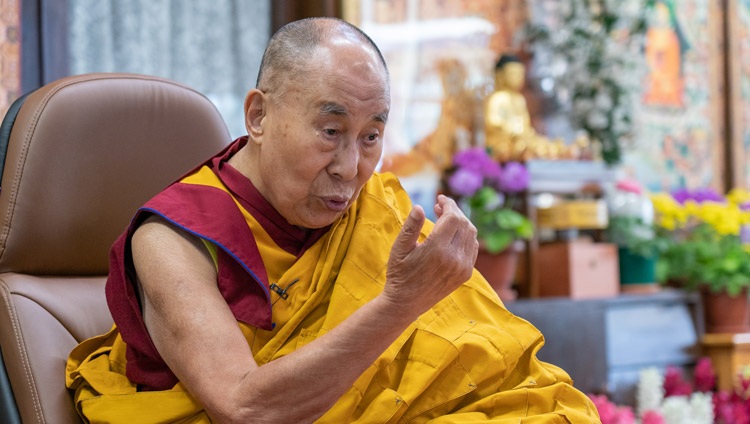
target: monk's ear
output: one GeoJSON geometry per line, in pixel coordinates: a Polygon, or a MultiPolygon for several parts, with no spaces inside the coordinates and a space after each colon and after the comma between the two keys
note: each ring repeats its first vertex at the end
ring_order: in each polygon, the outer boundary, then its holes
{"type": "Polygon", "coordinates": [[[263,132],[263,125],[267,111],[267,100],[265,97],[264,93],[257,89],[252,89],[247,94],[244,105],[245,117],[245,125],[251,140],[260,143],[263,132]]]}

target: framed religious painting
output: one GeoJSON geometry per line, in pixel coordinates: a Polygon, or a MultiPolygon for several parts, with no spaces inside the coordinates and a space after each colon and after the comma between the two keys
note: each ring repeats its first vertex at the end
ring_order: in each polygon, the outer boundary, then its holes
{"type": "Polygon", "coordinates": [[[750,0],[729,0],[727,7],[727,67],[730,80],[728,86],[729,100],[728,105],[730,152],[728,158],[730,186],[735,187],[750,188],[750,0]]]}
{"type": "Polygon", "coordinates": [[[494,65],[500,54],[512,49],[514,32],[526,22],[526,2],[521,0],[342,0],[343,18],[365,30],[380,48],[388,64],[391,78],[391,108],[387,129],[384,136],[384,151],[380,169],[397,174],[415,203],[420,204],[431,215],[443,172],[451,164],[453,153],[464,148],[483,143],[483,101],[492,88],[494,65]]]}
{"type": "Polygon", "coordinates": [[[632,148],[624,160],[624,170],[652,190],[670,190],[681,187],[692,189],[707,187],[725,191],[726,127],[725,122],[724,25],[725,12],[719,2],[704,0],[679,0],[679,8],[676,0],[656,0],[650,9],[643,50],[644,67],[641,84],[634,93],[638,97],[634,115],[636,124],[632,148]]]}
{"type": "Polygon", "coordinates": [[[544,120],[546,133],[553,133],[556,125],[567,131],[585,130],[591,138],[599,142],[603,159],[607,159],[607,146],[617,145],[611,163],[626,175],[639,181],[651,190],[668,190],[679,187],[724,189],[726,146],[724,19],[727,14],[720,3],[708,0],[678,0],[665,0],[581,1],[529,0],[530,22],[548,27],[554,54],[545,54],[537,42],[533,43],[533,74],[543,89],[546,81],[557,104],[545,110],[544,120]]]}

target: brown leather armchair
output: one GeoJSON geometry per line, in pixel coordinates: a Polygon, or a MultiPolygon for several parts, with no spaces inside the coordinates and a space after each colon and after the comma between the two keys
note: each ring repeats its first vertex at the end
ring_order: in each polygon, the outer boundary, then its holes
{"type": "Polygon", "coordinates": [[[90,74],[65,78],[49,84],[18,100],[7,114],[0,129],[0,166],[4,165],[0,187],[0,345],[4,367],[0,367],[0,423],[80,423],[65,384],[65,366],[68,353],[84,339],[106,332],[112,325],[104,294],[110,245],[125,227],[136,208],[162,188],[231,142],[225,123],[217,110],[206,97],[187,87],[164,79],[134,74],[90,74]]]}

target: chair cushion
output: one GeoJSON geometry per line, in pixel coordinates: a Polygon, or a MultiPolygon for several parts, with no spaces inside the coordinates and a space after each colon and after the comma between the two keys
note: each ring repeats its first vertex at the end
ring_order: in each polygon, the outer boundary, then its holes
{"type": "Polygon", "coordinates": [[[7,372],[12,384],[15,398],[24,423],[35,422],[41,423],[78,422],[72,399],[65,386],[65,368],[68,355],[77,344],[89,337],[107,332],[113,324],[104,296],[105,277],[65,278],[61,281],[54,281],[56,277],[38,277],[14,273],[0,274],[0,323],[0,340],[7,372]]]}

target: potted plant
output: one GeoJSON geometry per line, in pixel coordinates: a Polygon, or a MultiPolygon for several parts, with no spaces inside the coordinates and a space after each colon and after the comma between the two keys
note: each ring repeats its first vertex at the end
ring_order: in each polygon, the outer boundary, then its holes
{"type": "Polygon", "coordinates": [[[654,209],[651,201],[638,182],[634,180],[622,179],[616,184],[614,192],[608,196],[609,221],[605,234],[608,241],[618,246],[618,252],[619,274],[621,287],[624,292],[633,291],[651,291],[657,289],[656,266],[657,259],[667,246],[667,241],[654,230],[654,209]]]}
{"type": "Polygon", "coordinates": [[[518,241],[529,239],[533,234],[534,228],[532,222],[518,210],[518,197],[529,185],[529,174],[525,165],[517,162],[509,162],[502,165],[494,160],[486,149],[479,146],[457,152],[453,158],[451,167],[447,170],[444,180],[444,191],[457,201],[477,229],[477,237],[480,242],[480,255],[477,260],[476,267],[490,283],[503,300],[512,300],[516,294],[509,288],[515,274],[518,251],[518,241]]]}
{"type": "Polygon", "coordinates": [[[736,188],[724,196],[710,189],[694,190],[680,190],[670,194],[660,193],[652,195],[656,216],[656,231],[669,241],[660,258],[660,274],[664,280],[679,281],[680,287],[701,292],[708,332],[750,332],[750,309],[748,305],[748,288],[750,284],[750,248],[748,236],[750,229],[749,192],[736,188]],[[723,323],[716,320],[732,317],[736,322],[723,323]]]}

